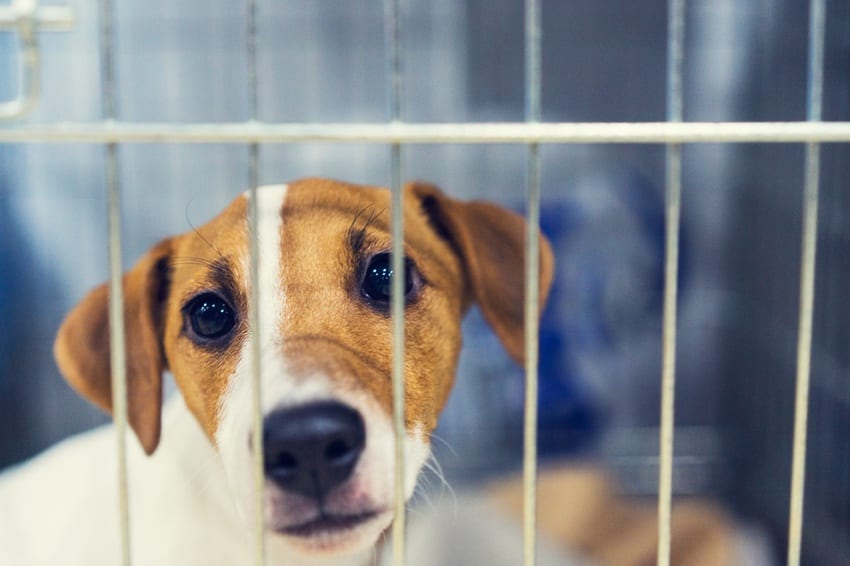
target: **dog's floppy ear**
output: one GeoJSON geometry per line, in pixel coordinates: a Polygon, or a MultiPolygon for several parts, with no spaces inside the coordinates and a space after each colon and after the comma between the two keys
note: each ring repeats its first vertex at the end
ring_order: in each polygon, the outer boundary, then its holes
{"type": "MultiPolygon", "coordinates": [[[[521,216],[498,206],[480,201],[463,202],[446,196],[436,186],[425,183],[415,182],[407,184],[407,191],[420,201],[423,209],[436,229],[455,249],[463,261],[471,298],[477,302],[483,315],[500,340],[511,357],[521,365],[524,361],[524,322],[525,256],[526,222],[521,216]]],[[[551,246],[546,238],[540,235],[540,311],[545,303],[552,282],[554,261],[551,246]]]]}
{"type": "MultiPolygon", "coordinates": [[[[148,252],[123,278],[124,310],[126,341],[128,420],[146,453],[151,455],[157,446],[160,438],[162,391],[162,376],[166,363],[161,343],[164,302],[167,293],[171,240],[164,240],[148,252]]],[[[112,395],[108,301],[108,287],[105,283],[91,292],[71,312],[60,327],[54,347],[54,354],[60,370],[70,384],[82,395],[107,412],[112,411],[112,395]]]]}

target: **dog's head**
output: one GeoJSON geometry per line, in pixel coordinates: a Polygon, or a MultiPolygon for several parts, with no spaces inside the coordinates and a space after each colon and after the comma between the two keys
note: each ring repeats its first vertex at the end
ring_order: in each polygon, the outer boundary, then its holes
{"type": "MultiPolygon", "coordinates": [[[[123,278],[127,357],[129,422],[147,453],[153,453],[159,443],[163,371],[171,371],[187,405],[221,456],[228,479],[242,509],[252,507],[252,435],[262,434],[265,457],[265,516],[268,529],[304,551],[342,552],[372,545],[392,519],[394,488],[391,367],[390,262],[389,191],[326,180],[310,179],[258,189],[259,278],[251,282],[249,264],[249,194],[242,195],[207,225],[157,244],[123,278]],[[253,430],[252,349],[256,344],[260,353],[263,430],[253,430]],[[260,308],[258,329],[249,327],[248,295],[256,291],[260,308]]],[[[524,219],[513,213],[485,202],[457,202],[430,185],[414,183],[405,187],[405,287],[406,473],[404,488],[409,497],[429,452],[429,439],[452,386],[461,342],[461,320],[470,303],[475,302],[513,359],[523,361],[524,219]]],[[[107,287],[102,285],[83,300],[64,322],[57,339],[56,356],[62,373],[79,392],[107,411],[111,409],[107,287]]],[[[551,281],[553,260],[549,244],[542,240],[540,289],[544,300],[551,281]]]]}

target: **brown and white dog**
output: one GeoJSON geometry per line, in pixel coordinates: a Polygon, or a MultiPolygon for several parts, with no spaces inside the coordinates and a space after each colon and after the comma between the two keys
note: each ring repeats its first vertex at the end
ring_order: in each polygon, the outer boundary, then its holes
{"type": "MultiPolygon", "coordinates": [[[[134,564],[245,564],[251,557],[253,504],[252,435],[261,434],[265,455],[264,509],[268,564],[356,564],[374,561],[374,546],[392,521],[394,490],[391,367],[389,191],[322,179],[309,179],[258,189],[259,278],[255,285],[249,278],[249,194],[242,195],[205,226],[158,243],[123,277],[128,368],[129,422],[139,442],[129,442],[130,526],[134,564]],[[260,340],[263,430],[252,430],[251,346],[260,340]],[[248,327],[247,296],[256,287],[260,303],[259,329],[248,327]],[[163,372],[170,371],[182,395],[162,406],[163,372]]],[[[406,355],[406,475],[403,488],[409,498],[429,453],[429,439],[452,387],[461,341],[461,318],[474,301],[507,350],[517,362],[523,359],[523,258],[525,223],[518,215],[488,203],[456,201],[429,184],[413,183],[405,187],[406,355]]],[[[114,433],[107,427],[69,440],[0,479],[0,564],[114,565],[119,557],[114,433]]],[[[95,288],[69,315],[59,331],[54,352],[63,375],[81,394],[109,412],[111,405],[107,287],[95,288]]],[[[540,290],[544,299],[552,278],[552,251],[542,240],[540,290]]]]}

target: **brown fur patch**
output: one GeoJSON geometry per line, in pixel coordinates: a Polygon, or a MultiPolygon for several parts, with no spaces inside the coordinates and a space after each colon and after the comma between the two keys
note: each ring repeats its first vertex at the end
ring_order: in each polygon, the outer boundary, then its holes
{"type": "Polygon", "coordinates": [[[235,370],[247,331],[247,299],[245,295],[245,283],[247,274],[243,272],[248,248],[247,200],[240,196],[219,215],[208,223],[175,239],[172,261],[172,273],[171,294],[167,303],[164,343],[169,366],[189,408],[213,443],[218,423],[220,404],[228,385],[228,380],[235,370]],[[237,330],[233,339],[225,349],[215,350],[200,348],[186,335],[183,307],[192,298],[206,291],[218,292],[236,303],[231,305],[237,312],[237,330]],[[238,285],[239,289],[224,289],[226,277],[219,272],[226,265],[232,280],[238,285]]]}
{"type": "MultiPolygon", "coordinates": [[[[321,369],[355,389],[370,394],[390,415],[392,407],[392,369],[391,318],[366,303],[360,293],[358,273],[361,263],[374,253],[390,251],[389,223],[390,197],[388,190],[308,178],[290,185],[283,209],[283,290],[286,301],[285,317],[281,331],[286,338],[287,360],[295,360],[298,373],[321,369]],[[353,251],[348,235],[352,229],[363,231],[362,247],[353,251]]],[[[406,309],[405,369],[406,373],[406,420],[409,428],[420,426],[431,432],[451,388],[461,341],[460,322],[464,308],[464,284],[460,262],[447,243],[436,234],[418,205],[418,200],[408,192],[405,208],[405,254],[413,260],[424,281],[417,297],[406,309]]]]}
{"type": "MultiPolygon", "coordinates": [[[[162,376],[166,364],[162,351],[162,304],[166,297],[169,280],[168,260],[171,248],[171,240],[164,240],[155,246],[122,278],[123,312],[125,335],[127,406],[128,422],[135,432],[146,453],[151,454],[159,443],[161,426],[162,376]]],[[[113,408],[111,345],[109,311],[109,290],[107,284],[103,284],[88,294],[64,320],[56,338],[54,353],[58,366],[69,383],[82,395],[105,411],[111,412],[113,408]]]]}

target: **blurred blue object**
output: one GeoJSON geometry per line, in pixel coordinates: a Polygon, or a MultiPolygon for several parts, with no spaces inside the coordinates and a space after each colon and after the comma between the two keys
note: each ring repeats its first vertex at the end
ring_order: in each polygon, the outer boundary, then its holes
{"type": "MultiPolygon", "coordinates": [[[[5,204],[5,199],[0,198],[0,242],[3,242],[0,246],[0,321],[11,321],[9,306],[11,298],[10,287],[10,262],[8,261],[10,236],[8,232],[9,224],[5,204]]],[[[8,366],[9,354],[8,350],[9,342],[7,335],[9,324],[2,324],[0,328],[0,395],[2,393],[8,366]]],[[[2,183],[0,179],[0,192],[2,192],[2,183]]]]}
{"type": "MultiPolygon", "coordinates": [[[[544,203],[540,226],[557,251],[556,275],[548,304],[540,323],[539,438],[541,455],[551,455],[581,452],[593,443],[606,422],[606,408],[593,390],[593,384],[610,381],[607,361],[623,355],[624,343],[636,334],[656,331],[659,324],[663,294],[665,218],[662,191],[636,173],[615,169],[581,175],[568,190],[561,191],[544,203]]],[[[687,289],[687,245],[682,237],[679,283],[680,297],[687,289]]]]}
{"type": "Polygon", "coordinates": [[[8,182],[6,176],[0,173],[0,322],[0,404],[0,422],[3,426],[0,430],[0,469],[8,462],[18,459],[23,451],[18,448],[24,443],[25,432],[18,424],[22,422],[22,407],[26,406],[20,397],[20,380],[15,379],[16,375],[26,368],[25,339],[30,321],[21,315],[19,291],[20,279],[16,274],[19,270],[21,258],[21,238],[10,212],[7,188],[8,182]]]}

